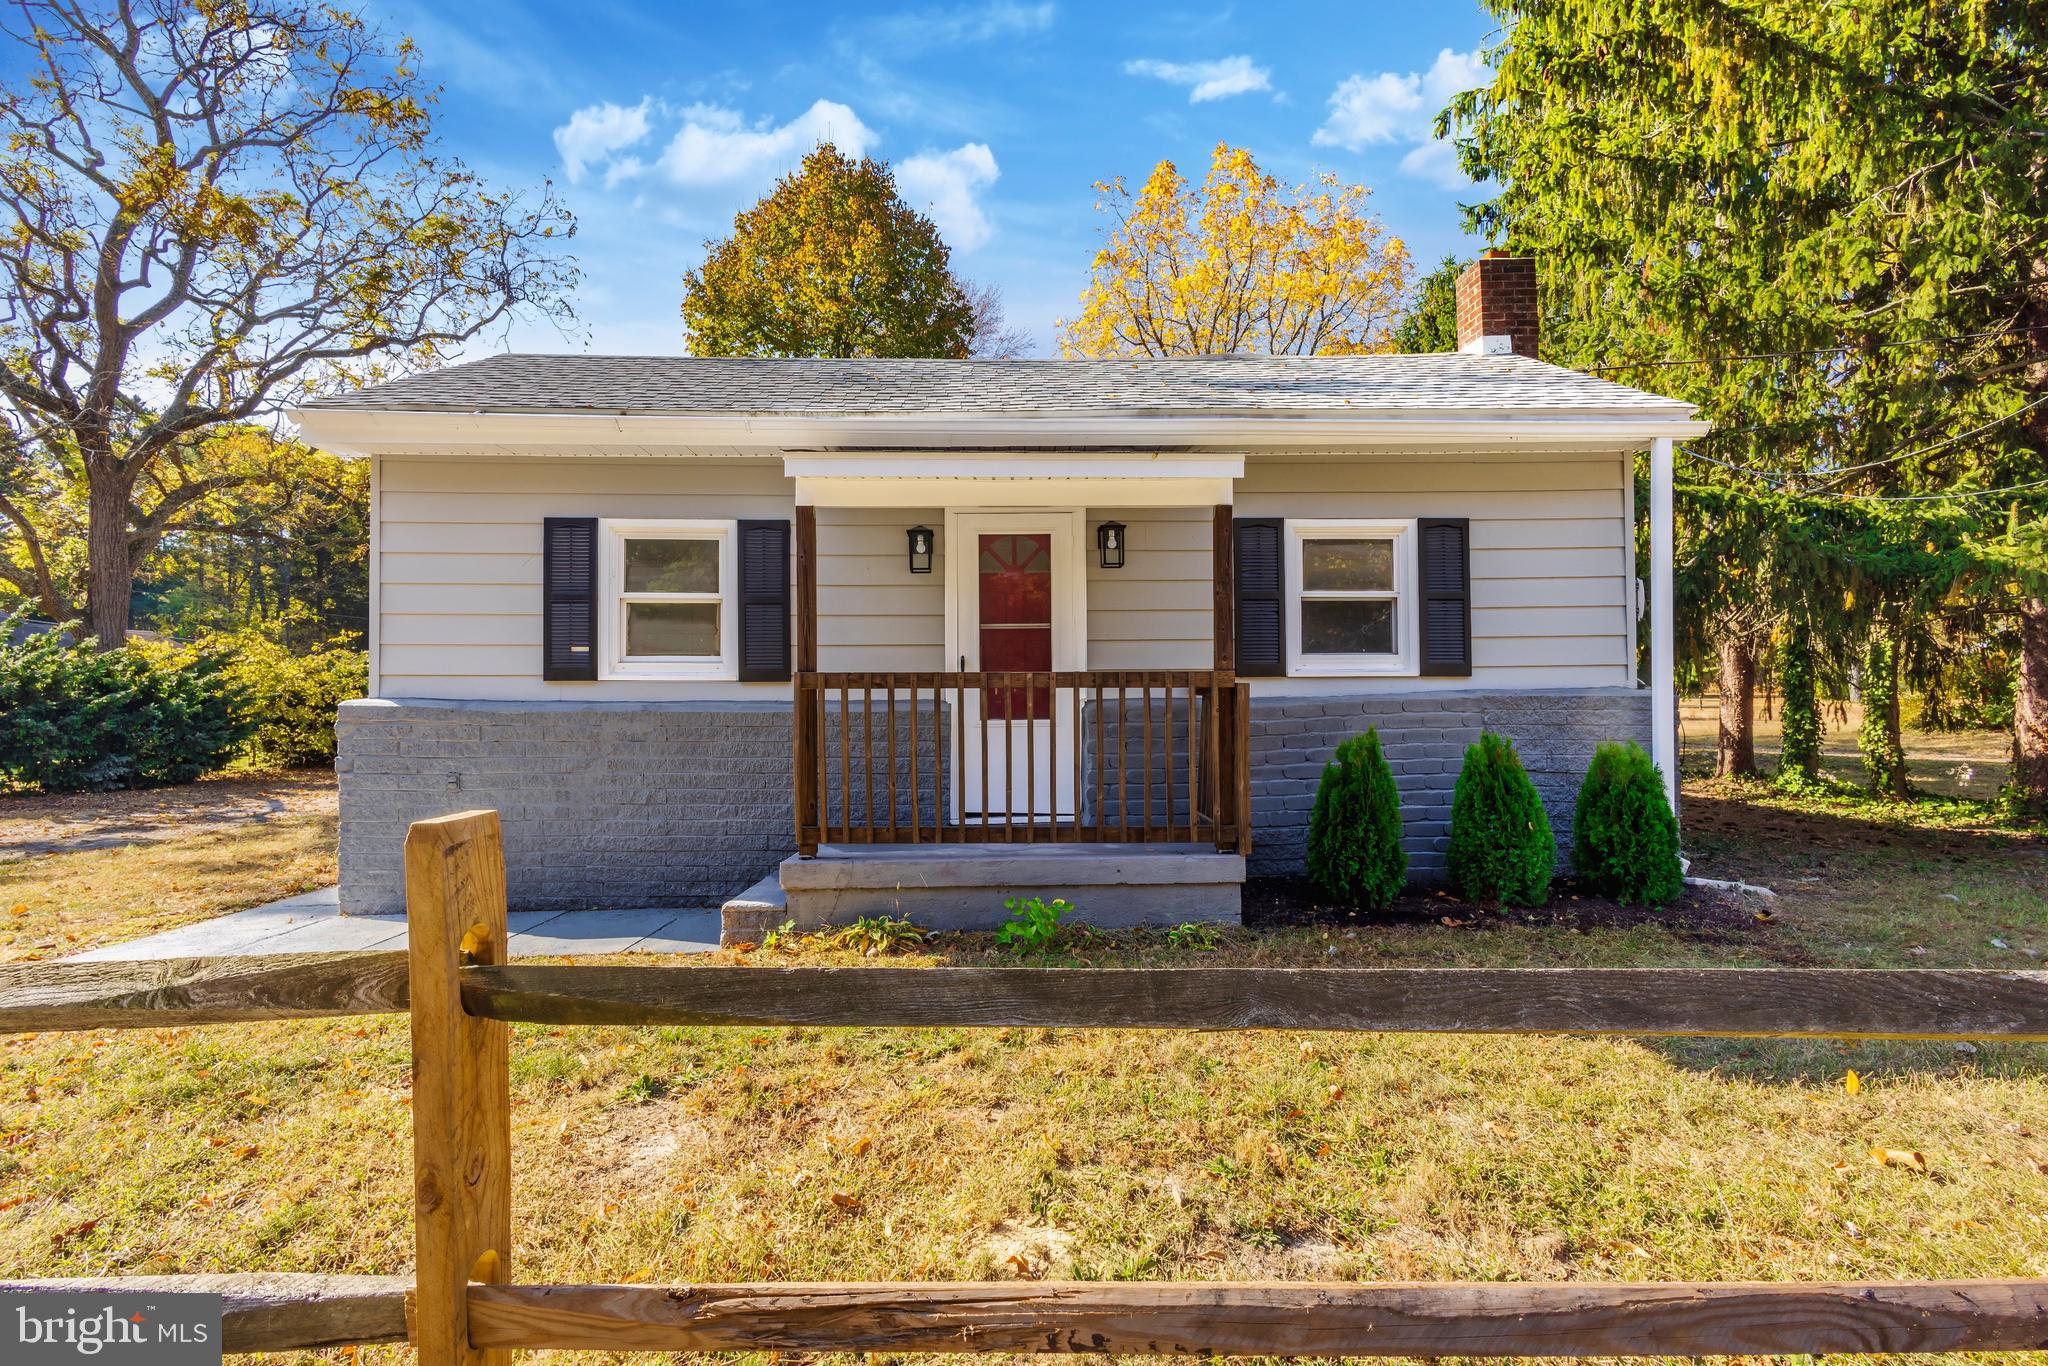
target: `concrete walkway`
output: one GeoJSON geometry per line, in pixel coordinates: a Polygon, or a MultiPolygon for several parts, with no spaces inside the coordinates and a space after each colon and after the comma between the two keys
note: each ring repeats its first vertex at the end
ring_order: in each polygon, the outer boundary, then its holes
{"type": "MultiPolygon", "coordinates": [[[[406,947],[406,925],[403,916],[341,916],[336,888],[331,887],[188,925],[172,931],[73,955],[72,961],[256,955],[372,949],[395,950],[406,947]]],[[[713,951],[719,945],[719,910],[625,909],[576,912],[513,912],[508,915],[509,951],[513,957],[640,953],[689,953],[713,951]]]]}

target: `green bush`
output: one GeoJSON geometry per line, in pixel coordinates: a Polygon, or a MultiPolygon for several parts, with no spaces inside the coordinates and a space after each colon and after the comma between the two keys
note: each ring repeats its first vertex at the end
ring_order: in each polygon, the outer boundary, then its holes
{"type": "Polygon", "coordinates": [[[54,632],[9,645],[0,633],[0,779],[53,791],[96,790],[155,786],[190,781],[219,765],[246,733],[233,684],[224,676],[219,656],[209,654],[179,659],[159,649],[132,646],[101,653],[86,643],[74,647],[54,632]]]}
{"type": "Polygon", "coordinates": [[[1599,745],[1579,791],[1573,826],[1573,859],[1576,872],[1598,891],[1626,902],[1663,905],[1677,898],[1683,886],[1677,825],[1666,795],[1663,776],[1648,754],[1635,743],[1607,743],[1599,745]]]}
{"type": "Polygon", "coordinates": [[[254,769],[293,768],[331,764],[336,754],[335,718],[339,703],[363,696],[367,690],[367,653],[344,642],[331,643],[297,655],[273,640],[254,632],[207,636],[190,654],[223,657],[223,672],[238,694],[249,733],[235,755],[236,766],[254,769]]]}
{"type": "Polygon", "coordinates": [[[1407,858],[1401,842],[1402,824],[1398,792],[1375,729],[1342,742],[1322,772],[1310,821],[1307,846],[1307,875],[1322,894],[1341,904],[1378,912],[1391,906],[1406,884],[1407,858]]]}
{"type": "Polygon", "coordinates": [[[1516,906],[1538,906],[1546,902],[1558,851],[1543,804],[1510,739],[1484,732],[1477,743],[1467,749],[1455,789],[1447,858],[1450,877],[1459,895],[1473,901],[1497,901],[1516,906]]]}

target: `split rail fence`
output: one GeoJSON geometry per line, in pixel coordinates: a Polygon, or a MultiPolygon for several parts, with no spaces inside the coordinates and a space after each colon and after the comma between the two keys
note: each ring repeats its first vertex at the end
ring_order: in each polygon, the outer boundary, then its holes
{"type": "Polygon", "coordinates": [[[224,1340],[231,1353],[412,1340],[424,1366],[504,1366],[515,1349],[707,1351],[1360,1355],[1691,1355],[2048,1349],[2048,1279],[1793,1283],[1231,1283],[1227,1282],[753,1283],[678,1286],[521,1284],[513,1280],[508,1024],[890,1027],[1055,1027],[2048,1041],[2048,972],[1780,969],[1099,969],[510,966],[499,821],[492,811],[416,823],[406,843],[410,943],[406,952],[0,966],[0,1031],[141,1027],[383,1012],[411,1013],[417,1266],[413,1278],[260,1275],[0,1282],[8,1287],[210,1290],[225,1295],[224,1340]]]}

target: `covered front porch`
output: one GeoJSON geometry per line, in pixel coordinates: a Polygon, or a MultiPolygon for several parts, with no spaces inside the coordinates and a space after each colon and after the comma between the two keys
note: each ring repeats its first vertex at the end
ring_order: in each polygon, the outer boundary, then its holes
{"type": "MultiPolygon", "coordinates": [[[[1064,895],[1097,923],[1235,918],[1250,834],[1250,697],[1235,668],[1232,483],[1242,469],[1237,457],[1047,461],[1025,453],[1002,461],[1012,474],[906,478],[904,463],[789,460],[797,485],[794,533],[793,769],[796,854],[777,874],[790,914],[801,926],[893,910],[934,926],[994,923],[1005,896],[1064,895]],[[876,541],[898,508],[908,573],[925,579],[944,622],[917,652],[938,668],[820,668],[860,652],[834,644],[833,617],[820,614],[820,519],[860,517],[876,541]],[[1144,645],[1155,667],[1091,668],[1090,597],[1133,613],[1199,620],[1207,639],[1144,645]],[[1142,572],[1124,577],[1129,529],[1117,518],[1171,515],[1179,581],[1161,594],[1142,572]],[[1195,526],[1206,549],[1205,583],[1187,583],[1195,526]],[[1199,588],[1200,615],[1186,611],[1199,588]]],[[[862,605],[861,591],[835,587],[828,569],[826,592],[862,605]]]]}

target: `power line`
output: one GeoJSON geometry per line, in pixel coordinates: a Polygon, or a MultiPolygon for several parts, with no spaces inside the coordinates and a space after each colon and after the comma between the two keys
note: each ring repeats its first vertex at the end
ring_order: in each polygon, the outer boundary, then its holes
{"type": "MultiPolygon", "coordinates": [[[[2048,487],[2048,478],[2027,483],[1980,490],[1968,490],[1916,495],[1868,495],[1828,490],[1801,491],[1801,496],[1830,497],[1851,501],[1894,503],[1944,501],[1996,496],[2048,487]]],[[[1690,459],[1739,473],[1770,478],[1795,477],[1733,464],[1684,449],[1683,453],[1690,459]]]]}
{"type": "Polygon", "coordinates": [[[1690,458],[1761,478],[1783,481],[1796,479],[1819,478],[1834,481],[1849,474],[1899,463],[1936,452],[1996,429],[2048,404],[2048,395],[2043,395],[2013,411],[1925,446],[1849,466],[1797,471],[1768,470],[1735,465],[1690,451],[1686,452],[1690,458]]]}
{"type": "Polygon", "coordinates": [[[1674,358],[1620,362],[1582,367],[1583,373],[1600,373],[1609,371],[1715,365],[1764,360],[1799,358],[1864,350],[1879,351],[2021,335],[2048,330],[2048,325],[2031,325],[2022,327],[1994,329],[1971,333],[1874,343],[1867,346],[1857,343],[1812,348],[1706,357],[1674,358]]]}

